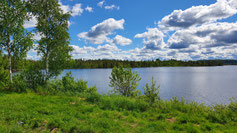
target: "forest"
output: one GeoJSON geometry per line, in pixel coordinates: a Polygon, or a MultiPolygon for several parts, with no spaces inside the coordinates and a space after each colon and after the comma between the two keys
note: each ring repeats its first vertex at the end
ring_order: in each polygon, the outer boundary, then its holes
{"type": "Polygon", "coordinates": [[[158,59],[149,61],[145,60],[146,61],[137,61],[119,60],[89,60],[75,59],[77,60],[72,60],[69,64],[68,62],[67,68],[73,69],[82,68],[111,68],[121,66],[134,68],[147,67],[169,67],[188,66],[220,66],[225,65],[225,61],[219,60],[212,60],[194,61],[185,61],[170,59],[172,60],[164,60],[162,61],[158,59]]]}
{"type": "MultiPolygon", "coordinates": [[[[154,60],[134,61],[128,60],[119,60],[103,59],[93,60],[75,59],[71,59],[66,62],[64,67],[62,68],[65,69],[79,69],[92,68],[90,69],[99,68],[111,68],[121,66],[134,68],[147,67],[178,67],[199,66],[214,66],[233,65],[237,65],[237,60],[206,60],[190,61],[174,60],[176,59],[166,60],[162,60],[158,59],[154,60]]],[[[24,69],[25,66],[33,65],[37,66],[42,69],[44,69],[45,65],[42,60],[34,60],[26,59],[16,60],[13,56],[12,67],[13,71],[18,71],[24,69]]],[[[7,55],[2,54],[1,56],[4,68],[5,69],[9,68],[8,67],[7,55]]]]}

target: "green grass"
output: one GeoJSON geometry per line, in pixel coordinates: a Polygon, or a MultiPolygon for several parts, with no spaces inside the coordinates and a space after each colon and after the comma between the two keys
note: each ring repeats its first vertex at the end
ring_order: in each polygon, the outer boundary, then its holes
{"type": "Polygon", "coordinates": [[[151,106],[141,98],[129,98],[118,96],[102,96],[98,95],[70,96],[46,96],[30,93],[19,94],[15,93],[8,94],[4,93],[0,93],[0,133],[43,132],[49,132],[53,131],[64,132],[91,132],[89,133],[98,132],[176,132],[186,132],[190,133],[201,132],[237,132],[237,103],[232,103],[227,106],[218,105],[214,107],[207,107],[203,105],[192,103],[187,104],[183,101],[179,101],[175,99],[168,101],[162,101],[152,106],[151,106]]]}

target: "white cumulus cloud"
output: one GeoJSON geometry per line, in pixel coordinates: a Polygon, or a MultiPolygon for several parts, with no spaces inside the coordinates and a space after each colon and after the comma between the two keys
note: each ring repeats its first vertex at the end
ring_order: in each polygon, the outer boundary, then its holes
{"type": "Polygon", "coordinates": [[[89,12],[93,12],[93,8],[88,6],[84,9],[89,12]]]}
{"type": "Polygon", "coordinates": [[[173,49],[178,49],[189,48],[191,44],[192,45],[199,45],[199,46],[204,48],[211,47],[216,47],[227,46],[237,44],[237,22],[235,23],[230,23],[224,22],[222,23],[217,23],[205,24],[199,27],[194,27],[189,29],[183,30],[179,30],[174,33],[169,39],[168,42],[168,46],[173,49]]]}
{"type": "Polygon", "coordinates": [[[165,35],[157,28],[149,28],[146,30],[148,31],[141,34],[137,34],[136,33],[135,38],[144,38],[143,41],[143,42],[145,45],[146,49],[158,50],[163,48],[165,44],[163,38],[165,35]]]}
{"type": "Polygon", "coordinates": [[[116,35],[114,39],[113,38],[113,43],[118,44],[123,46],[130,45],[132,42],[133,41],[120,35],[116,35]]]}
{"type": "Polygon", "coordinates": [[[60,8],[63,10],[63,13],[67,13],[71,11],[71,9],[69,5],[63,5],[61,1],[59,1],[60,8]]]}
{"type": "Polygon", "coordinates": [[[115,30],[122,30],[124,29],[124,25],[123,27],[125,21],[124,19],[118,20],[113,19],[115,18],[110,18],[106,20],[105,20],[102,22],[93,26],[89,32],[83,32],[79,34],[78,35],[79,38],[87,40],[91,43],[96,44],[101,44],[105,42],[111,43],[112,40],[109,37],[108,39],[108,35],[112,35],[115,30]]]}
{"type": "Polygon", "coordinates": [[[215,21],[227,18],[236,14],[237,12],[236,0],[218,0],[217,2],[208,6],[201,5],[199,6],[194,6],[185,10],[174,10],[170,15],[166,16],[158,23],[159,27],[163,30],[169,31],[170,30],[185,29],[194,26],[200,25],[211,22],[215,22],[215,21]]]}
{"type": "Polygon", "coordinates": [[[70,15],[75,16],[81,16],[82,12],[83,14],[82,4],[75,4],[72,9],[72,14],[70,15]]]}

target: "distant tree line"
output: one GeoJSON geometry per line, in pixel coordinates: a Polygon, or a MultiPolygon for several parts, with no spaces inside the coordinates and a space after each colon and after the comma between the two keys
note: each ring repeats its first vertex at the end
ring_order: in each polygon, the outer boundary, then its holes
{"type": "MultiPolygon", "coordinates": [[[[75,59],[71,59],[73,60],[68,60],[65,64],[64,69],[75,69],[94,68],[112,68],[120,66],[127,67],[135,68],[148,67],[165,67],[194,66],[214,66],[233,65],[237,65],[237,60],[205,60],[191,61],[173,60],[175,59],[167,60],[163,60],[163,61],[158,59],[154,60],[137,61],[123,60],[111,60],[105,59],[91,60],[75,59]]],[[[28,66],[32,65],[36,66],[41,69],[45,69],[45,66],[42,60],[37,60],[21,59],[23,60],[19,60],[13,61],[12,68],[13,72],[21,70],[28,66]]],[[[7,69],[8,66],[7,57],[6,55],[1,55],[2,60],[4,68],[7,69]]]]}
{"type": "Polygon", "coordinates": [[[147,67],[156,67],[175,66],[220,66],[225,65],[225,62],[222,60],[211,60],[193,61],[185,61],[170,59],[172,60],[166,60],[162,61],[158,59],[149,61],[138,61],[120,60],[90,60],[74,59],[76,60],[71,60],[71,61],[67,63],[67,69],[71,69],[90,68],[112,68],[117,66],[121,66],[134,68],[147,67]]]}
{"type": "MultiPolygon", "coordinates": [[[[170,67],[189,66],[216,66],[231,65],[235,65],[237,64],[237,60],[207,60],[189,61],[185,61],[170,59],[172,60],[163,60],[163,61],[158,59],[154,60],[139,61],[119,60],[110,60],[104,59],[92,60],[74,59],[73,59],[68,61],[67,62],[65,68],[66,69],[78,69],[93,68],[112,68],[120,66],[127,67],[135,68],[148,67],[170,67]]],[[[28,64],[33,64],[38,67],[43,69],[44,67],[41,60],[37,61],[31,60],[24,60],[18,65],[18,69],[19,68],[28,64]]]]}

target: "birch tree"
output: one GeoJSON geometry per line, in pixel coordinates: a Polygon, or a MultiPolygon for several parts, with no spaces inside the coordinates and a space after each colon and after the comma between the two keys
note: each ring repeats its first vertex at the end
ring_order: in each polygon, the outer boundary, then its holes
{"type": "Polygon", "coordinates": [[[13,56],[18,59],[21,58],[26,57],[27,51],[29,51],[32,46],[33,42],[31,38],[32,38],[32,34],[31,33],[26,31],[23,26],[24,22],[27,18],[27,11],[25,7],[25,2],[21,0],[1,0],[0,3],[0,42],[1,50],[2,50],[7,53],[8,57],[8,65],[9,77],[11,84],[12,82],[12,56],[13,56]]]}
{"type": "Polygon", "coordinates": [[[52,77],[57,76],[63,70],[65,62],[69,59],[70,59],[70,55],[69,52],[73,50],[72,49],[69,45],[69,39],[70,41],[69,32],[68,34],[69,27],[68,22],[70,18],[70,13],[63,13],[63,12],[59,5],[58,0],[29,0],[29,8],[32,13],[37,19],[38,22],[36,26],[36,32],[41,35],[41,38],[38,42],[38,46],[37,48],[38,54],[42,56],[42,60],[43,60],[45,64],[46,76],[46,81],[47,81],[52,77]]]}

